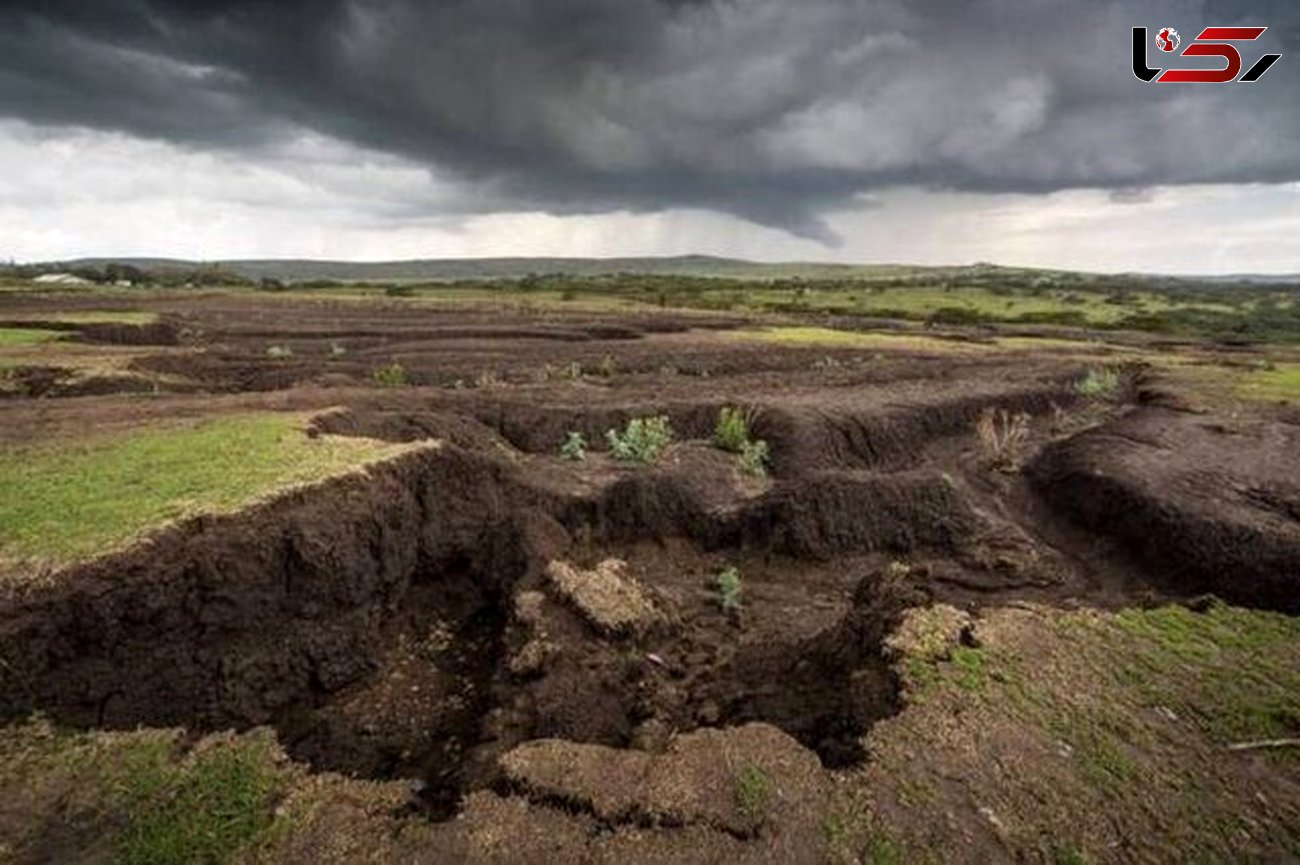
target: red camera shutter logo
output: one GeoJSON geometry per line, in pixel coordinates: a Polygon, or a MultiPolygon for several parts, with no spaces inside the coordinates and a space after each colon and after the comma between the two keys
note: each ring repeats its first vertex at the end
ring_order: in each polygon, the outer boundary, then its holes
{"type": "MultiPolygon", "coordinates": [[[[1242,66],[1241,54],[1232,43],[1254,41],[1266,31],[1268,27],[1207,27],[1177,56],[1184,57],[1217,57],[1222,59],[1224,65],[1218,69],[1158,69],[1147,66],[1147,31],[1145,27],[1133,28],[1133,72],[1141,81],[1163,83],[1227,83],[1236,80],[1243,82],[1255,82],[1280,58],[1281,54],[1266,54],[1258,60],[1238,79],[1242,66]]],[[[1158,49],[1167,53],[1175,52],[1180,42],[1179,32],[1170,26],[1158,30],[1155,41],[1158,49]]]]}

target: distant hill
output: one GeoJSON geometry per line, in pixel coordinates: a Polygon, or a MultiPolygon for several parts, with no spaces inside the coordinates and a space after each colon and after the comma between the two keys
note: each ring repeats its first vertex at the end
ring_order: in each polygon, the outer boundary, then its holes
{"type": "Polygon", "coordinates": [[[191,274],[198,270],[215,269],[254,280],[273,279],[288,283],[326,280],[344,283],[408,283],[479,279],[517,279],[531,275],[610,276],[624,274],[728,278],[758,281],[799,278],[824,280],[841,279],[969,283],[996,280],[1050,280],[1061,283],[1117,284],[1122,282],[1169,287],[1221,284],[1252,285],[1300,285],[1300,275],[1228,275],[1180,277],[1139,274],[1096,274],[1040,268],[1006,267],[986,263],[958,266],[924,266],[893,264],[851,264],[804,262],[767,263],[703,255],[667,257],[578,258],[562,257],[516,257],[357,262],[299,259],[264,259],[200,261],[160,258],[89,258],[39,265],[42,269],[100,268],[113,263],[155,273],[191,274]]]}
{"type": "Polygon", "coordinates": [[[343,282],[411,282],[468,279],[516,279],[530,275],[559,274],[586,276],[633,274],[721,277],[749,279],[878,277],[930,269],[895,265],[859,265],[801,262],[767,263],[700,255],[669,257],[605,258],[512,257],[508,258],[434,259],[381,262],[355,262],[283,259],[194,261],[157,258],[89,258],[59,263],[70,269],[86,266],[99,267],[113,262],[150,271],[189,271],[211,266],[252,279],[270,278],[290,282],[313,280],[333,280],[343,282]]]}

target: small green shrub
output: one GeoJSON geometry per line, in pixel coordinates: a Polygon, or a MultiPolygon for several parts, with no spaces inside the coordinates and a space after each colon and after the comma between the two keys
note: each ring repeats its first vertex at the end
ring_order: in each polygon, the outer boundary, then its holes
{"type": "Polygon", "coordinates": [[[565,438],[559,449],[561,456],[568,460],[577,461],[581,461],[585,459],[586,451],[586,443],[585,439],[581,433],[576,431],[571,431],[567,433],[565,438]]]}
{"type": "Polygon", "coordinates": [[[1119,376],[1113,369],[1103,368],[1089,371],[1084,377],[1075,382],[1074,388],[1077,393],[1088,398],[1107,398],[1114,394],[1119,385],[1119,376]]]}
{"type": "Polygon", "coordinates": [[[337,342],[331,342],[330,347],[330,355],[334,357],[340,357],[346,354],[347,352],[346,348],[341,344],[337,342]]]}
{"type": "Polygon", "coordinates": [[[714,430],[713,441],[718,448],[733,453],[740,453],[749,440],[751,422],[753,417],[753,411],[735,407],[723,407],[719,412],[714,430]]]}
{"type": "Polygon", "coordinates": [[[399,363],[394,362],[376,369],[372,372],[372,379],[379,385],[383,387],[398,387],[408,385],[410,380],[407,370],[399,363]]]}
{"type": "Polygon", "coordinates": [[[727,565],[714,578],[714,586],[717,592],[719,604],[723,610],[729,612],[739,610],[741,606],[742,580],[739,570],[734,565],[727,565]]]}
{"type": "Polygon", "coordinates": [[[751,476],[766,477],[769,452],[767,444],[764,440],[751,440],[750,435],[752,423],[755,414],[754,410],[727,406],[720,410],[714,427],[713,442],[715,446],[725,451],[738,454],[742,472],[751,476]]]}
{"type": "Polygon", "coordinates": [[[744,474],[754,477],[766,477],[769,452],[767,443],[763,440],[744,442],[741,447],[739,461],[741,470],[744,474]]]}
{"type": "Polygon", "coordinates": [[[605,355],[602,359],[596,370],[600,376],[607,378],[613,377],[618,371],[617,363],[611,355],[605,355]]]}
{"type": "Polygon", "coordinates": [[[266,357],[273,359],[283,359],[293,356],[293,351],[289,346],[273,345],[266,349],[266,357]]]}
{"type": "Polygon", "coordinates": [[[385,290],[385,295],[389,297],[400,298],[406,298],[415,296],[416,292],[413,286],[405,285],[390,285],[385,290]]]}
{"type": "Polygon", "coordinates": [[[656,416],[630,419],[621,434],[612,428],[605,433],[610,454],[614,459],[625,462],[635,462],[647,465],[655,462],[672,440],[672,430],[667,416],[656,416]]]}

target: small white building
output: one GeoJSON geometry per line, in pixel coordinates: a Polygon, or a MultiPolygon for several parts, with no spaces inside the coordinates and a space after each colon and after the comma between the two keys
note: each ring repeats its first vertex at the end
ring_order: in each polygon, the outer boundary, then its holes
{"type": "Polygon", "coordinates": [[[91,281],[70,273],[50,273],[37,276],[32,281],[37,284],[67,286],[87,286],[92,284],[91,281]]]}

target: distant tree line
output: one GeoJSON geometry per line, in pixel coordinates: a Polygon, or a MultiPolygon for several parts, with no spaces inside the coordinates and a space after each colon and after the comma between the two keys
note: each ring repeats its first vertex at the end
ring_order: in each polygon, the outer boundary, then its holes
{"type": "Polygon", "coordinates": [[[148,285],[166,287],[197,286],[207,287],[227,285],[252,286],[254,281],[216,265],[205,265],[189,268],[171,267],[148,269],[125,263],[113,262],[92,265],[55,262],[45,262],[37,264],[23,264],[11,263],[0,266],[0,278],[30,280],[45,274],[67,273],[97,284],[109,285],[126,282],[135,285],[148,285]]]}

